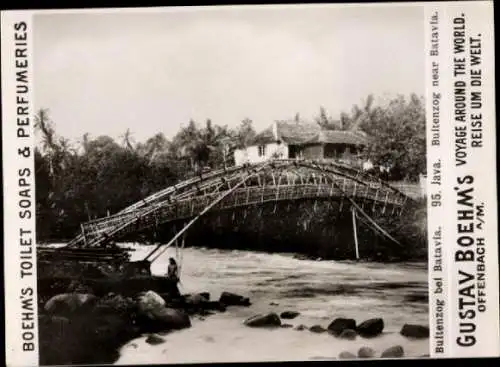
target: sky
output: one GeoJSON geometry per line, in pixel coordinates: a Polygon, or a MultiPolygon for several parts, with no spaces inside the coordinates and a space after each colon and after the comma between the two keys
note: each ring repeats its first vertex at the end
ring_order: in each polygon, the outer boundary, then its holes
{"type": "Polygon", "coordinates": [[[94,137],[105,134],[117,139],[129,128],[135,141],[143,141],[161,131],[169,139],[192,119],[203,125],[208,117],[216,124],[236,127],[244,118],[251,118],[257,130],[262,130],[278,119],[293,118],[297,112],[304,119],[313,119],[322,105],[336,119],[342,111],[350,111],[353,104],[361,104],[371,92],[378,98],[389,98],[398,94],[424,93],[424,38],[423,7],[408,4],[401,6],[329,6],[217,7],[148,12],[133,10],[126,13],[117,11],[76,13],[40,13],[34,17],[34,63],[35,109],[47,108],[58,134],[76,142],[87,132],[94,137]]]}

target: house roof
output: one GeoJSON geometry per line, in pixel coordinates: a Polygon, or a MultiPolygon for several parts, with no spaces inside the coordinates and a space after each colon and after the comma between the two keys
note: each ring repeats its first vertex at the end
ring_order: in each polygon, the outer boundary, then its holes
{"type": "Polygon", "coordinates": [[[321,143],[339,144],[358,145],[366,145],[368,139],[366,135],[359,131],[351,131],[329,130],[322,130],[318,136],[316,142],[321,143]]]}
{"type": "Polygon", "coordinates": [[[288,144],[305,144],[316,138],[315,137],[322,131],[319,125],[315,123],[311,123],[292,121],[277,121],[276,123],[278,139],[288,144]]]}
{"type": "Polygon", "coordinates": [[[256,135],[251,143],[254,145],[259,144],[266,144],[276,142],[276,139],[273,133],[273,126],[271,126],[256,135]]]}
{"type": "Polygon", "coordinates": [[[314,123],[291,121],[276,121],[276,127],[277,139],[273,131],[274,127],[272,125],[255,136],[252,144],[266,144],[278,141],[282,141],[287,144],[298,145],[320,143],[342,144],[357,145],[365,145],[367,141],[366,133],[359,131],[322,130],[318,124],[314,123]]]}

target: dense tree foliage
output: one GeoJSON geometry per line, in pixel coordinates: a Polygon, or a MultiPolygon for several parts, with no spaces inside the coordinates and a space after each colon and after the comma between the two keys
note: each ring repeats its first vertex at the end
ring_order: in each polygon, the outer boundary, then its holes
{"type": "Polygon", "coordinates": [[[408,97],[398,96],[384,104],[376,105],[372,94],[367,97],[362,106],[354,105],[350,113],[341,113],[340,120],[334,120],[322,106],[318,115],[314,119],[322,128],[328,130],[361,131],[367,134],[369,142],[363,153],[364,157],[370,160],[375,166],[371,173],[382,175],[384,179],[415,181],[419,180],[419,175],[426,172],[426,149],[425,112],[423,99],[413,94],[408,97]]]}
{"type": "MultiPolygon", "coordinates": [[[[233,154],[234,149],[249,146],[256,135],[252,120],[246,118],[234,129],[214,124],[209,118],[201,126],[191,119],[172,139],[168,139],[160,132],[143,142],[135,142],[131,131],[127,130],[118,142],[107,136],[92,137],[86,133],[76,145],[69,144],[68,140],[57,135],[47,109],[41,109],[35,116],[35,126],[39,141],[35,152],[37,219],[37,234],[40,240],[52,240],[70,238],[78,231],[80,222],[114,213],[150,194],[176,182],[205,170],[234,165],[233,154]]],[[[354,106],[351,113],[343,113],[338,121],[331,118],[323,107],[315,121],[325,129],[357,130],[362,129],[370,138],[370,143],[364,154],[376,164],[392,167],[396,179],[404,178],[413,179],[425,170],[425,123],[422,99],[413,96],[408,100],[400,96],[385,106],[373,106],[373,97],[369,96],[364,107],[354,106]]],[[[298,123],[300,119],[298,112],[295,117],[298,123]]]]}
{"type": "Polygon", "coordinates": [[[358,120],[359,126],[369,136],[369,143],[365,150],[365,155],[371,159],[375,164],[389,169],[389,177],[394,180],[403,180],[414,181],[418,180],[419,175],[426,172],[426,140],[424,99],[412,94],[409,99],[401,96],[391,100],[384,106],[369,107],[360,113],[358,120]]]}

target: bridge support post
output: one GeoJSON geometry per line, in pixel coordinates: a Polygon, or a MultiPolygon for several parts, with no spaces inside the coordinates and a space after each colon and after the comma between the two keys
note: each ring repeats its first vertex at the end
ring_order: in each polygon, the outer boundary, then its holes
{"type": "MultiPolygon", "coordinates": [[[[179,257],[179,246],[178,239],[176,239],[174,243],[175,245],[175,251],[176,261],[178,261],[179,257]]],[[[176,233],[176,227],[175,222],[172,229],[172,230],[174,237],[176,233]]]]}
{"type": "MultiPolygon", "coordinates": [[[[186,233],[183,233],[183,234],[181,238],[181,247],[180,252],[177,258],[179,271],[179,275],[180,275],[183,264],[183,259],[185,243],[186,233]]],[[[177,240],[176,241],[177,243],[177,240]]]]}
{"type": "Polygon", "coordinates": [[[87,239],[84,226],[82,222],[81,226],[81,230],[83,237],[85,247],[87,247],[87,239]]]}
{"type": "Polygon", "coordinates": [[[359,250],[357,234],[356,217],[356,210],[353,206],[351,209],[352,213],[353,230],[354,240],[355,246],[356,260],[359,260],[359,250]]]}

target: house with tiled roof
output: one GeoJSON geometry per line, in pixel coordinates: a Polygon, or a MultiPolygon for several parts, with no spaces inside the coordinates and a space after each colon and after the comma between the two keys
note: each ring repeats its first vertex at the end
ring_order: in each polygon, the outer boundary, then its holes
{"type": "Polygon", "coordinates": [[[276,121],[266,129],[258,134],[247,147],[235,150],[234,155],[235,164],[240,165],[246,163],[259,163],[271,158],[314,159],[330,159],[356,165],[364,165],[359,153],[367,143],[368,139],[367,135],[361,131],[324,130],[316,123],[299,122],[295,121],[276,121]]]}

